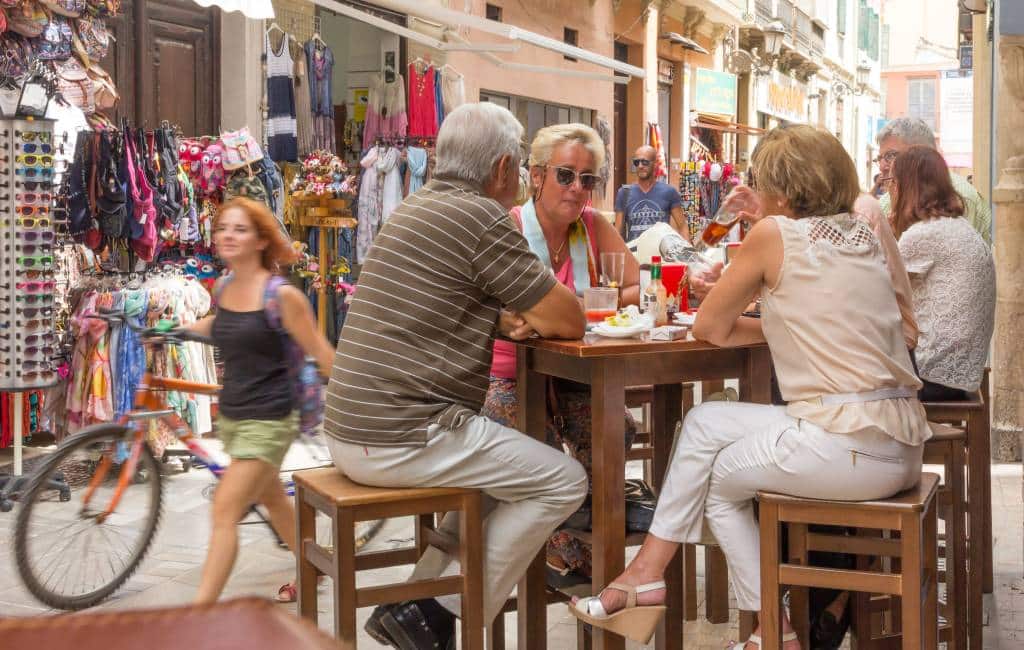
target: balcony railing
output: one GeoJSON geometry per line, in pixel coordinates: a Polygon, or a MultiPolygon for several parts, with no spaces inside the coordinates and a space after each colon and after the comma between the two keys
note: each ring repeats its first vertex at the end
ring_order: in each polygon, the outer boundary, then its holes
{"type": "Polygon", "coordinates": [[[793,22],[793,27],[794,41],[799,49],[805,52],[809,52],[811,48],[811,42],[812,32],[810,16],[804,12],[799,10],[795,12],[795,19],[793,22]]]}
{"type": "Polygon", "coordinates": [[[758,21],[765,23],[770,22],[774,17],[774,13],[773,0],[756,0],[755,10],[758,21]]]}
{"type": "Polygon", "coordinates": [[[776,16],[788,29],[791,29],[794,21],[794,6],[791,0],[779,0],[777,5],[776,16]]]}

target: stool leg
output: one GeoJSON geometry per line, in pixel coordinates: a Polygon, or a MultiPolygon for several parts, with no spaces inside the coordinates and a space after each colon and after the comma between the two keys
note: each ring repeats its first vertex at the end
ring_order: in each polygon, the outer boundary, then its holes
{"type": "Polygon", "coordinates": [[[986,396],[985,411],[973,414],[968,425],[979,430],[977,438],[982,444],[979,466],[983,472],[980,478],[983,495],[983,507],[979,509],[983,520],[983,530],[982,541],[983,547],[982,572],[982,591],[989,594],[993,593],[993,551],[991,477],[990,421],[988,400],[986,396]]]}
{"type": "Polygon", "coordinates": [[[937,504],[934,498],[925,513],[923,534],[925,575],[928,581],[923,611],[924,621],[924,628],[922,634],[925,648],[938,648],[938,585],[937,544],[937,504]]]}
{"type": "Polygon", "coordinates": [[[779,581],[779,567],[781,559],[779,537],[778,505],[761,502],[760,507],[760,539],[761,551],[760,555],[761,567],[761,615],[760,620],[762,644],[762,650],[781,650],[781,591],[779,581]]]}
{"type": "Polygon", "coordinates": [[[334,581],[335,635],[342,650],[355,650],[357,646],[356,607],[355,523],[353,510],[346,508],[339,508],[335,514],[333,530],[334,550],[334,571],[336,577],[334,581]]]}
{"type": "Polygon", "coordinates": [[[306,543],[316,543],[316,511],[305,499],[306,489],[297,481],[295,487],[296,521],[297,539],[295,551],[297,570],[297,606],[299,615],[311,621],[316,625],[318,617],[317,596],[317,579],[320,573],[308,559],[306,553],[306,543]]]}
{"type": "MultiPolygon", "coordinates": [[[[789,586],[790,620],[796,632],[802,648],[810,648],[810,632],[809,593],[808,588],[789,586]]],[[[807,531],[807,524],[792,524],[788,525],[789,537],[789,563],[804,566],[808,566],[807,531]]]]}
{"type": "Polygon", "coordinates": [[[684,579],[684,620],[689,621],[697,621],[698,613],[696,557],[696,545],[692,544],[683,544],[683,551],[684,579]]]}
{"type": "Polygon", "coordinates": [[[460,519],[460,561],[463,580],[462,591],[462,650],[484,650],[484,610],[482,515],[480,494],[475,492],[462,497],[463,510],[460,519]]]}
{"type": "MultiPolygon", "coordinates": [[[[990,475],[990,443],[986,425],[987,419],[972,415],[967,420],[968,457],[967,487],[968,495],[968,613],[969,623],[972,629],[981,629],[984,615],[983,601],[985,554],[985,510],[991,511],[991,501],[986,501],[987,491],[984,484],[990,475]]],[[[982,648],[982,637],[977,634],[977,639],[969,638],[970,649],[977,650],[982,648]]]]}
{"type": "Polygon", "coordinates": [[[705,601],[706,617],[709,622],[717,624],[729,622],[728,586],[728,571],[727,564],[723,551],[717,546],[705,546],[705,601]]]}
{"type": "Polygon", "coordinates": [[[922,630],[924,623],[923,613],[924,609],[922,601],[923,576],[925,564],[923,553],[923,523],[924,513],[901,516],[901,547],[902,553],[901,572],[902,588],[901,595],[902,649],[907,650],[921,650],[923,641],[922,630]]]}
{"type": "MultiPolygon", "coordinates": [[[[960,442],[955,441],[951,443],[945,479],[951,499],[949,515],[946,520],[946,543],[947,609],[953,629],[953,645],[956,650],[965,650],[967,646],[968,631],[966,606],[967,598],[967,544],[965,528],[966,524],[964,481],[965,463],[964,448],[960,442]]],[[[980,625],[977,634],[981,634],[980,625]]]]}

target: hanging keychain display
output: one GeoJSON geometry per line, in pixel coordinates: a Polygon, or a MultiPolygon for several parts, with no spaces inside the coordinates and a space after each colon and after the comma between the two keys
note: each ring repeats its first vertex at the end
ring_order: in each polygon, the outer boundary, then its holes
{"type": "Polygon", "coordinates": [[[49,387],[57,383],[58,377],[51,358],[55,351],[53,319],[54,315],[54,224],[52,215],[54,162],[53,120],[36,120],[6,119],[0,121],[0,185],[6,192],[0,191],[0,208],[2,212],[3,250],[0,259],[0,274],[6,281],[0,293],[0,390],[26,390],[49,387]]]}

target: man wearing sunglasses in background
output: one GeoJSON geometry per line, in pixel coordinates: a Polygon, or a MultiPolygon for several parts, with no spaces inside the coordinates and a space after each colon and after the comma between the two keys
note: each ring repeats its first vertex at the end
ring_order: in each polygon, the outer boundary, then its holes
{"type": "Polygon", "coordinates": [[[657,152],[653,147],[643,146],[637,149],[632,160],[633,168],[637,176],[637,183],[624,186],[618,190],[615,202],[615,227],[627,242],[633,241],[656,223],[667,223],[689,242],[690,237],[682,207],[680,194],[676,188],[656,178],[654,169],[657,152]]]}

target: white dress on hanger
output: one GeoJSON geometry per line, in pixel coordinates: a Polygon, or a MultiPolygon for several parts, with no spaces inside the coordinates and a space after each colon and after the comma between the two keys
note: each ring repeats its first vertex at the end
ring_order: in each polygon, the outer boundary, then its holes
{"type": "Polygon", "coordinates": [[[396,147],[389,147],[384,154],[377,159],[376,168],[379,175],[381,202],[381,213],[380,224],[382,225],[386,222],[390,215],[401,203],[403,199],[403,179],[399,167],[400,153],[396,147]]]}
{"type": "Polygon", "coordinates": [[[378,188],[379,184],[376,165],[381,149],[377,147],[371,147],[360,163],[363,169],[358,202],[356,250],[356,259],[358,263],[362,263],[372,244],[374,238],[381,224],[381,199],[378,188]]]}

